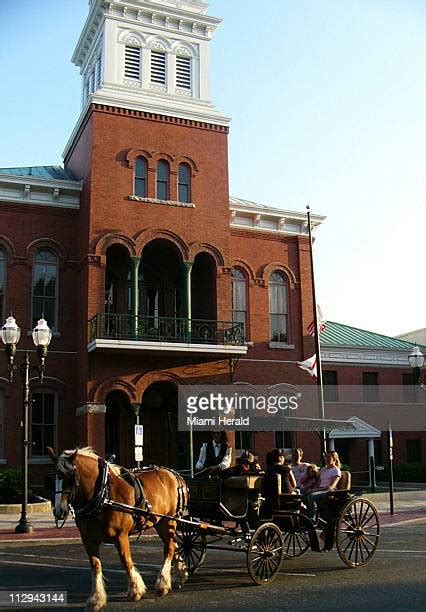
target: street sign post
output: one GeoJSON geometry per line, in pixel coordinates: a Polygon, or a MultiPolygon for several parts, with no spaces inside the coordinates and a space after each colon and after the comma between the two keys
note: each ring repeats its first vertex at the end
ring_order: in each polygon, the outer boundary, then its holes
{"type": "Polygon", "coordinates": [[[140,466],[140,462],[143,461],[143,425],[136,424],[134,429],[135,447],[135,459],[138,469],[140,466]]]}

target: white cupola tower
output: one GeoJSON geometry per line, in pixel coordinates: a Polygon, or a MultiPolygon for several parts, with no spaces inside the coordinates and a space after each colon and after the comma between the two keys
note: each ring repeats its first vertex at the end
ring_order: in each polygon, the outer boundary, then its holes
{"type": "Polygon", "coordinates": [[[90,10],[72,58],[73,63],[80,68],[82,79],[82,116],[91,103],[111,105],[123,108],[162,114],[180,118],[225,125],[229,125],[229,119],[218,112],[210,100],[210,42],[221,20],[207,15],[208,5],[200,0],[89,0],[90,10]]]}

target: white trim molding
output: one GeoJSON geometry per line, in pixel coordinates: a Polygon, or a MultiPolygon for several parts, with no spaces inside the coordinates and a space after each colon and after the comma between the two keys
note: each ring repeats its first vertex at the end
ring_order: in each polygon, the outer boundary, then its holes
{"type": "Polygon", "coordinates": [[[105,404],[97,403],[87,403],[76,408],[76,416],[80,416],[88,414],[106,414],[106,408],[105,404]]]}
{"type": "Polygon", "coordinates": [[[107,339],[97,339],[90,342],[87,347],[88,352],[92,352],[96,350],[103,349],[126,351],[148,351],[172,353],[182,353],[211,354],[231,356],[234,355],[246,355],[248,350],[247,346],[199,344],[171,342],[160,342],[140,341],[107,339]]]}

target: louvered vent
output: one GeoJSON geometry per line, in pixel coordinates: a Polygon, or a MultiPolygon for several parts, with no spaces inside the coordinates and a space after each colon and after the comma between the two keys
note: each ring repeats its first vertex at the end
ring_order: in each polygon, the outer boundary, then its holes
{"type": "Polygon", "coordinates": [[[141,64],[140,66],[141,49],[138,47],[125,46],[125,69],[124,73],[126,78],[128,78],[140,80],[141,74],[141,64]]]}
{"type": "Polygon", "coordinates": [[[187,57],[176,56],[176,85],[181,88],[187,89],[191,89],[191,59],[187,57]]]}
{"type": "Polygon", "coordinates": [[[151,51],[151,82],[157,83],[165,85],[166,83],[166,54],[162,52],[151,51]]]}
{"type": "Polygon", "coordinates": [[[101,86],[101,72],[102,70],[101,57],[99,56],[96,62],[96,89],[99,89],[101,86]]]}

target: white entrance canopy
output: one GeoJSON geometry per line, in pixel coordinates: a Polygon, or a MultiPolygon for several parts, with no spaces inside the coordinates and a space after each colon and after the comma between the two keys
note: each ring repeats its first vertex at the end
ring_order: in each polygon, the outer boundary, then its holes
{"type": "Polygon", "coordinates": [[[329,432],[329,438],[336,439],[353,439],[364,438],[368,439],[379,438],[381,437],[381,431],[366,422],[362,420],[357,417],[353,416],[348,419],[347,421],[353,424],[353,429],[344,431],[340,429],[334,429],[329,432]]]}

